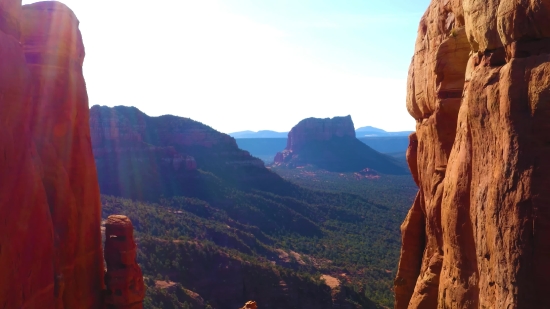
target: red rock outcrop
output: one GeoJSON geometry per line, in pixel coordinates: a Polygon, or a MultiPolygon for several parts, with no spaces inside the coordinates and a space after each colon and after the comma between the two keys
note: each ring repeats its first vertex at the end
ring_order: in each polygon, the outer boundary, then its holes
{"type": "Polygon", "coordinates": [[[105,296],[105,303],[109,309],[139,309],[143,308],[143,300],[145,296],[145,288],[142,271],[136,260],[136,253],[137,249],[133,235],[133,225],[128,217],[121,215],[110,215],[105,222],[105,259],[107,266],[107,271],[105,275],[105,283],[107,288],[105,296]]]}
{"type": "Polygon", "coordinates": [[[255,301],[248,301],[245,305],[245,306],[240,309],[257,309],[257,305],[255,301]]]}
{"type": "Polygon", "coordinates": [[[0,140],[0,209],[2,219],[0,225],[0,305],[4,308],[100,308],[103,283],[102,247],[99,227],[100,213],[99,188],[91,148],[88,124],[88,102],[82,71],[84,51],[76,17],[66,6],[56,2],[43,2],[21,7],[21,1],[0,0],[0,125],[3,129],[0,140]]]}
{"type": "Polygon", "coordinates": [[[356,138],[355,131],[351,116],[350,115],[344,117],[324,118],[326,119],[314,118],[308,118],[304,119],[291,129],[288,135],[286,148],[282,151],[277,153],[274,158],[274,163],[278,165],[291,163],[293,157],[297,156],[298,152],[312,142],[317,142],[328,141],[334,137],[345,137],[356,138]]]}
{"type": "Polygon", "coordinates": [[[541,0],[525,1],[504,0],[484,2],[468,0],[433,0],[420,22],[414,57],[409,71],[407,109],[417,121],[416,134],[411,135],[407,156],[410,168],[419,187],[419,193],[402,227],[403,243],[398,273],[395,282],[396,308],[550,308],[550,268],[546,261],[550,253],[550,192],[547,188],[550,181],[550,94],[550,3],[541,0]]]}

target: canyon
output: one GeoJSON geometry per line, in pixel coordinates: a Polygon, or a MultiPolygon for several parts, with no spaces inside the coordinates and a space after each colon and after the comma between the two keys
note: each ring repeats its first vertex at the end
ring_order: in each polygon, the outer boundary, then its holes
{"type": "Polygon", "coordinates": [[[383,301],[391,303],[391,284],[393,275],[387,272],[397,261],[399,245],[398,227],[414,190],[411,190],[400,207],[388,204],[386,199],[379,200],[383,205],[343,192],[339,194],[310,190],[296,185],[265,167],[261,160],[238,148],[235,139],[195,120],[169,115],[151,117],[133,107],[92,106],[90,110],[90,125],[91,139],[102,197],[103,219],[108,222],[108,216],[122,213],[128,216],[134,224],[138,242],[137,259],[142,267],[148,292],[146,301],[150,307],[163,304],[194,303],[200,308],[207,302],[215,308],[226,309],[236,308],[249,299],[261,301],[261,308],[299,307],[304,308],[375,308],[380,307],[366,293],[352,289],[354,283],[382,291],[377,296],[383,301]],[[352,243],[345,256],[334,256],[337,260],[330,263],[324,262],[333,251],[322,249],[344,241],[352,243]],[[317,272],[339,278],[343,272],[348,272],[342,285],[333,289],[321,282],[317,272]],[[368,270],[365,262],[353,263],[353,271],[344,270],[351,256],[370,256],[368,270]],[[373,235],[386,234],[382,237],[367,235],[350,239],[351,230],[367,233],[363,225],[368,225],[373,235]],[[304,253],[299,250],[289,257],[287,250],[293,250],[282,239],[289,239],[295,246],[311,252],[304,253]],[[193,165],[179,163],[173,158],[187,158],[193,165]],[[296,262],[294,256],[304,256],[306,261],[296,262]],[[398,220],[391,207],[400,208],[398,220]],[[391,257],[377,253],[391,251],[391,257]],[[386,229],[390,224],[393,228],[390,234],[386,229]]]}
{"type": "Polygon", "coordinates": [[[396,308],[550,308],[550,300],[546,295],[550,289],[550,268],[546,262],[550,252],[550,194],[548,190],[550,167],[547,159],[550,153],[550,5],[549,1],[521,1],[505,0],[482,2],[469,0],[433,1],[420,21],[414,55],[409,72],[406,106],[411,116],[416,119],[416,132],[411,134],[407,159],[414,178],[419,187],[418,195],[401,228],[403,243],[397,276],[395,280],[396,308]]]}
{"type": "MultiPolygon", "coordinates": [[[[295,275],[294,270],[317,273],[318,265],[279,261],[277,236],[284,235],[287,240],[318,255],[322,246],[341,249],[330,258],[338,259],[344,251],[371,258],[357,277],[379,278],[388,273],[387,262],[364,248],[389,252],[393,243],[388,227],[376,225],[392,218],[390,208],[351,195],[312,191],[294,185],[265,168],[263,162],[238,148],[234,139],[192,119],[173,116],[150,117],[135,108],[94,106],[90,109],[82,68],[85,52],[78,19],[68,7],[54,0],[22,6],[18,0],[0,0],[0,159],[0,308],[141,308],[146,290],[133,231],[155,225],[157,230],[195,232],[209,244],[196,244],[195,240],[161,239],[159,235],[146,235],[139,244],[150,254],[168,250],[163,259],[186,262],[179,274],[153,261],[143,269],[184,283],[183,270],[199,279],[185,282],[213,300],[219,291],[239,307],[243,302],[245,288],[254,289],[260,305],[266,308],[312,304],[318,308],[378,306],[349,286],[336,291],[314,278],[295,275]],[[105,256],[102,248],[100,191],[116,197],[103,197],[110,209],[134,211],[133,218],[110,213],[105,222],[105,256]],[[226,283],[211,289],[219,274],[211,270],[215,264],[224,266],[226,283]],[[143,215],[158,215],[158,222],[141,221],[143,215]],[[261,257],[262,264],[254,264],[243,257],[261,257]],[[187,266],[194,261],[205,262],[204,268],[187,266]],[[258,282],[257,272],[270,279],[258,282]],[[147,205],[143,200],[165,203],[147,205]]],[[[416,131],[410,135],[406,161],[419,191],[401,227],[402,248],[394,286],[396,309],[550,308],[550,267],[547,262],[550,250],[550,72],[550,1],[493,0],[485,2],[469,0],[433,0],[421,20],[407,84],[406,109],[416,121],[416,131]]],[[[336,171],[350,171],[369,178],[383,174],[406,175],[406,168],[357,140],[351,116],[328,119],[307,118],[288,133],[287,148],[275,156],[275,164],[292,168],[310,164],[336,171]]],[[[345,274],[346,259],[340,265],[323,269],[345,274]]]]}

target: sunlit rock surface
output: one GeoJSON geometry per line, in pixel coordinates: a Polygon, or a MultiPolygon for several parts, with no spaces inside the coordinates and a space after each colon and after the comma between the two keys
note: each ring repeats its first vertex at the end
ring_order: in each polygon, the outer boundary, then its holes
{"type": "Polygon", "coordinates": [[[433,0],[420,22],[414,57],[409,71],[407,109],[417,121],[416,134],[411,135],[408,156],[409,165],[419,188],[418,196],[402,226],[403,243],[398,273],[395,282],[396,308],[550,308],[550,268],[546,261],[550,253],[550,193],[548,189],[550,170],[550,90],[550,39],[549,14],[550,2],[537,0],[525,2],[508,0],[483,2],[468,0],[441,1],[433,0]]]}
{"type": "Polygon", "coordinates": [[[91,147],[88,123],[88,101],[82,71],[84,51],[76,17],[69,8],[57,2],[41,2],[21,7],[21,1],[0,0],[0,125],[4,131],[0,135],[0,167],[0,256],[0,305],[4,308],[100,308],[103,283],[103,265],[100,230],[100,211],[99,190],[91,147]]]}

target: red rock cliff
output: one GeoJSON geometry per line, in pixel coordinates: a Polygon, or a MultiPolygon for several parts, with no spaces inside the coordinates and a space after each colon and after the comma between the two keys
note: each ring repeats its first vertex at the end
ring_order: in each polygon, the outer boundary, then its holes
{"type": "Polygon", "coordinates": [[[3,308],[100,308],[103,266],[100,230],[100,210],[99,191],[91,147],[88,123],[88,102],[82,71],[84,50],[76,18],[70,9],[58,2],[43,2],[21,7],[21,1],[0,0],[0,125],[3,129],[0,139],[0,200],[1,221],[0,229],[0,303],[3,308]]]}
{"type": "Polygon", "coordinates": [[[402,227],[403,243],[397,277],[395,281],[396,308],[550,308],[550,268],[546,260],[550,254],[550,178],[550,25],[550,2],[540,0],[527,1],[499,0],[484,2],[469,0],[433,0],[420,22],[414,57],[409,71],[407,109],[417,121],[416,133],[412,135],[407,155],[410,168],[419,187],[419,193],[402,227]]]}

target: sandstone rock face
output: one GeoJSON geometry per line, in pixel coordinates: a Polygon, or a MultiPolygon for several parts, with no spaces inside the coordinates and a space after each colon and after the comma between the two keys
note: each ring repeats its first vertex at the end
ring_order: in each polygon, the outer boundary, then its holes
{"type": "Polygon", "coordinates": [[[307,143],[311,141],[327,141],[335,137],[350,137],[355,138],[355,129],[350,115],[343,117],[338,117],[322,119],[316,118],[308,118],[301,121],[289,132],[287,142],[287,149],[298,150],[304,146],[307,143]]]}
{"type": "Polygon", "coordinates": [[[84,58],[84,48],[76,17],[70,9],[58,2],[41,2],[23,7],[21,24],[22,40],[26,60],[31,73],[33,114],[31,121],[31,129],[38,154],[42,163],[42,180],[45,187],[54,227],[54,270],[56,278],[62,278],[58,284],[60,292],[65,307],[74,307],[76,303],[81,307],[98,305],[98,292],[102,289],[101,266],[102,254],[99,228],[101,209],[99,195],[99,189],[91,145],[88,121],[89,117],[87,92],[82,72],[82,66],[84,58]]]}
{"type": "Polygon", "coordinates": [[[507,0],[482,2],[469,0],[444,1],[433,0],[420,23],[414,57],[409,71],[407,109],[417,121],[416,134],[411,135],[407,156],[410,168],[419,187],[419,193],[402,227],[403,243],[398,273],[395,282],[396,308],[550,308],[550,268],[545,261],[550,254],[550,192],[547,188],[550,180],[550,165],[546,159],[550,153],[550,32],[547,1],[522,2],[507,0]]]}
{"type": "Polygon", "coordinates": [[[107,289],[105,299],[105,303],[109,308],[116,309],[139,309],[143,308],[143,300],[145,296],[145,288],[142,271],[136,260],[136,252],[137,248],[133,236],[133,225],[128,217],[121,215],[110,215],[105,222],[105,259],[107,266],[107,272],[105,276],[105,282],[107,289]]]}
{"type": "Polygon", "coordinates": [[[41,308],[40,304],[45,304],[44,308],[55,308],[53,257],[54,251],[53,223],[50,217],[50,211],[40,169],[42,165],[36,151],[29,126],[31,116],[30,75],[19,40],[19,16],[21,12],[20,0],[11,1],[1,0],[0,5],[0,124],[2,130],[0,137],[0,208],[1,215],[0,230],[0,298],[3,308],[41,308]]]}
{"type": "Polygon", "coordinates": [[[313,165],[326,170],[337,172],[358,172],[366,168],[372,169],[385,174],[407,174],[407,169],[391,157],[377,152],[356,138],[353,121],[350,116],[321,119],[309,118],[300,121],[288,134],[287,146],[284,150],[276,154],[274,161],[275,166],[297,167],[307,165],[313,165]]]}
{"type": "Polygon", "coordinates": [[[0,151],[4,154],[0,159],[0,208],[3,220],[0,224],[0,302],[4,308],[99,308],[101,304],[102,274],[102,252],[99,226],[100,212],[99,190],[91,148],[88,124],[88,102],[82,71],[84,50],[76,18],[70,9],[58,2],[43,2],[21,7],[21,1],[1,0],[0,8],[0,125],[3,129],[0,139],[0,151]]]}

